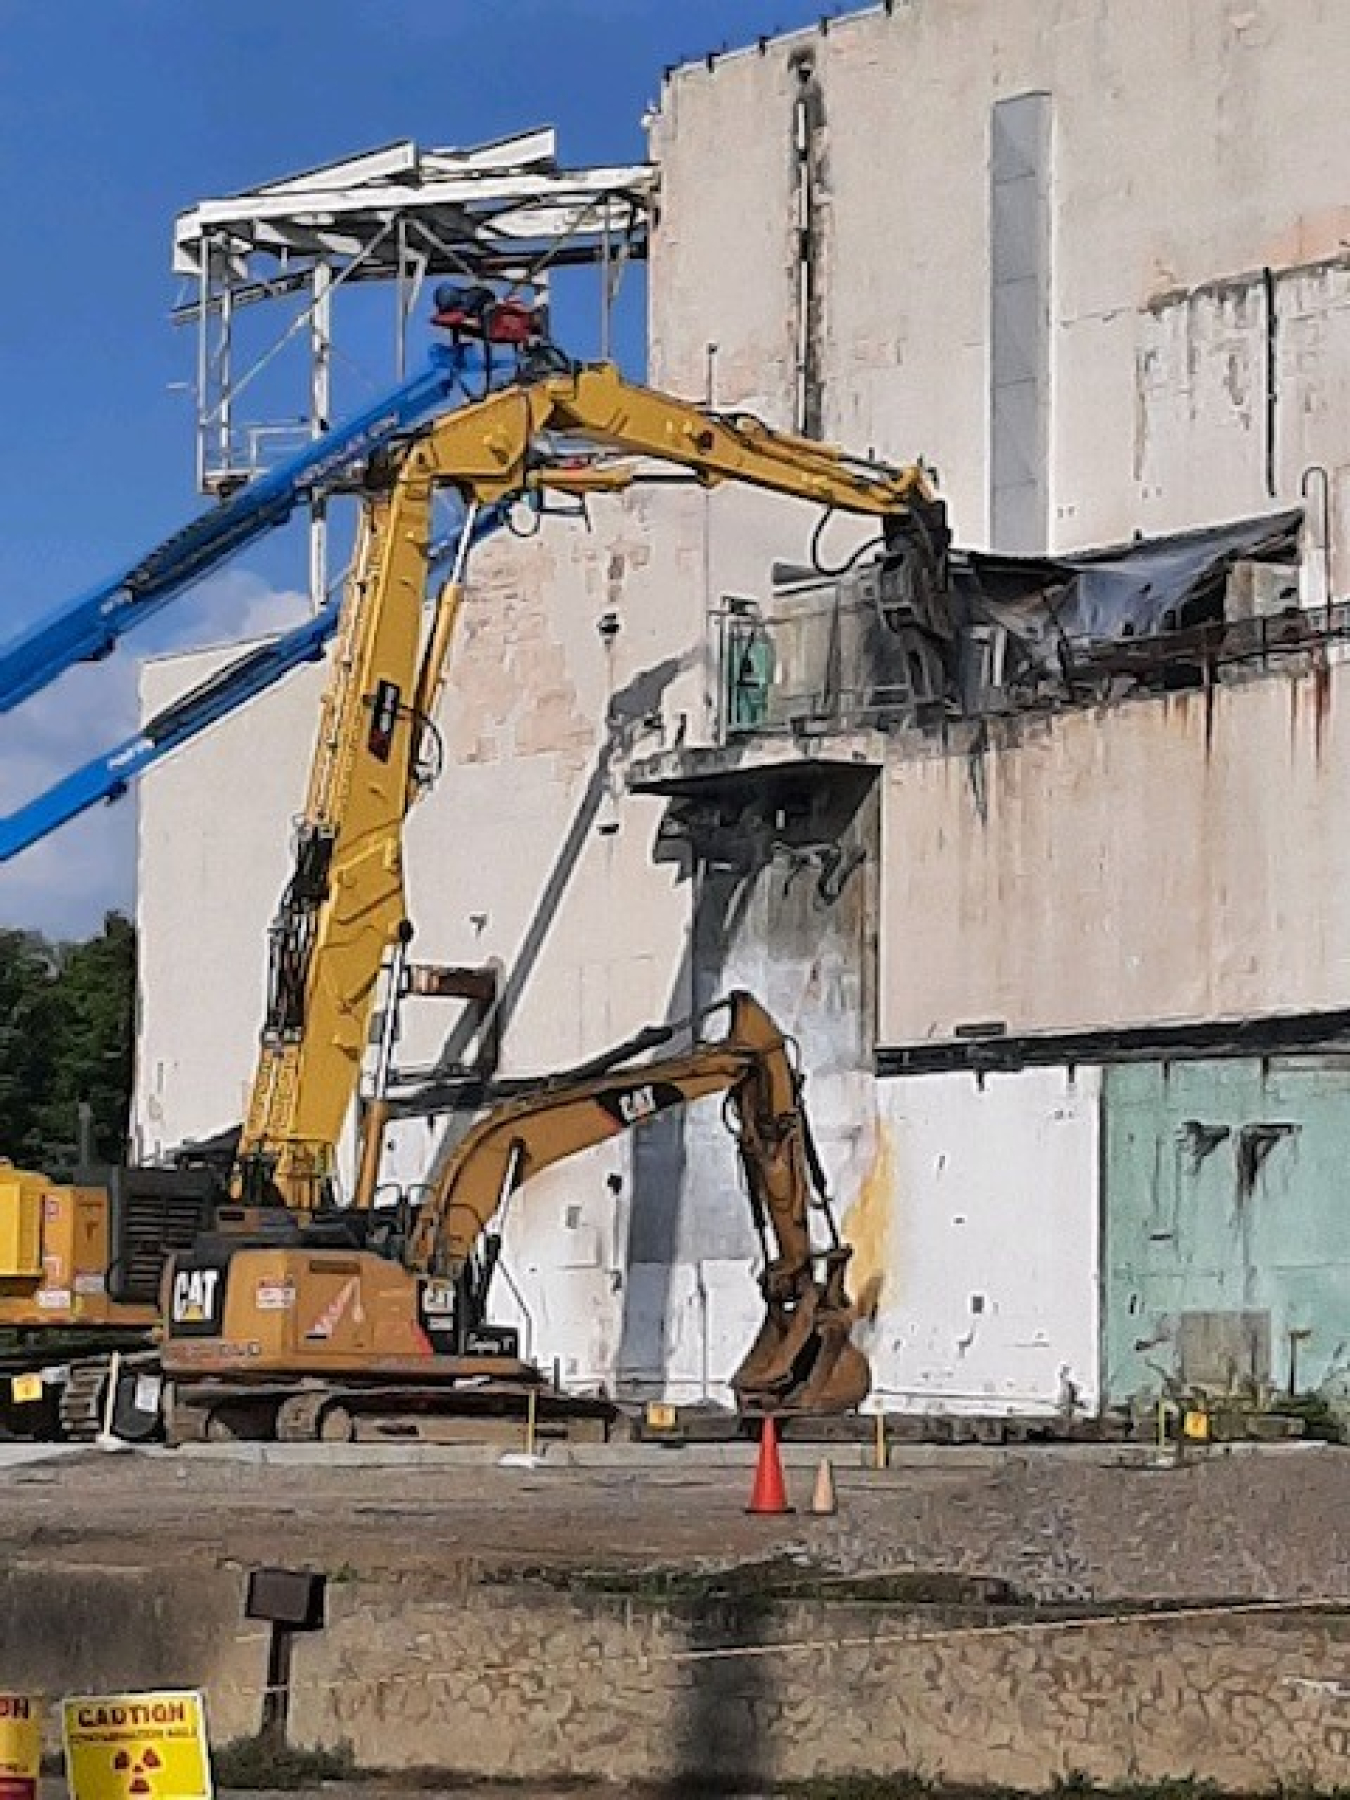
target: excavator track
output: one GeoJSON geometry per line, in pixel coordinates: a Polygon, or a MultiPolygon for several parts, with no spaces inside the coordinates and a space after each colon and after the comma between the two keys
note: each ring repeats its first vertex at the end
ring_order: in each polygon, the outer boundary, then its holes
{"type": "MultiPolygon", "coordinates": [[[[68,1365],[68,1373],[59,1395],[58,1414],[61,1438],[68,1441],[93,1441],[103,1432],[107,1408],[107,1390],[113,1363],[112,1354],[77,1360],[68,1365]]],[[[113,1421],[117,1434],[129,1441],[145,1441],[159,1434],[161,1421],[157,1412],[138,1416],[129,1406],[139,1376],[158,1374],[157,1353],[150,1351],[117,1359],[118,1398],[113,1421]]]]}
{"type": "Polygon", "coordinates": [[[93,1359],[71,1365],[68,1376],[60,1394],[58,1416],[62,1437],[72,1441],[88,1441],[97,1437],[102,1425],[105,1402],[105,1390],[111,1364],[109,1357],[93,1359]]]}

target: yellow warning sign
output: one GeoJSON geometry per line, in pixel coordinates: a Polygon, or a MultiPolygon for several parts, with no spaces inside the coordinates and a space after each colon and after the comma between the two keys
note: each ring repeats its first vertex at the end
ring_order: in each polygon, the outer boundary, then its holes
{"type": "Polygon", "coordinates": [[[62,1706],[68,1788],[73,1800],[211,1800],[212,1782],[202,1695],[186,1690],[66,1699],[62,1706]]]}
{"type": "Polygon", "coordinates": [[[13,1401],[18,1404],[40,1401],[43,1396],[43,1382],[40,1373],[27,1373],[11,1378],[11,1392],[13,1401]]]}
{"type": "Polygon", "coordinates": [[[40,1769],[41,1749],[41,1704],[35,1697],[0,1693],[0,1800],[35,1800],[40,1769]]]}

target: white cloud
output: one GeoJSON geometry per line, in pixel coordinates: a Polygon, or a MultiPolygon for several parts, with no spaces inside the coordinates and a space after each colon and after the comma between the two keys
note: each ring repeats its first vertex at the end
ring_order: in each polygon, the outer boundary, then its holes
{"type": "Polygon", "coordinates": [[[190,649],[230,643],[271,634],[302,621],[308,609],[307,597],[295,589],[275,587],[245,568],[227,569],[202,584],[184,603],[184,617],[174,619],[167,631],[163,625],[148,628],[147,637],[154,651],[190,649]]]}
{"type": "MultiPolygon", "coordinates": [[[[148,647],[156,654],[265,636],[302,620],[308,604],[302,594],[276,588],[244,569],[229,569],[206,582],[182,603],[185,617],[147,627],[146,640],[134,639],[102,663],[77,667],[15,711],[0,718],[0,810],[10,812],[136,730],[138,662],[148,647]]],[[[96,930],[108,909],[133,910],[135,871],[135,796],[129,795],[111,806],[100,806],[0,867],[0,925],[31,926],[57,936],[80,936],[96,930]]]]}

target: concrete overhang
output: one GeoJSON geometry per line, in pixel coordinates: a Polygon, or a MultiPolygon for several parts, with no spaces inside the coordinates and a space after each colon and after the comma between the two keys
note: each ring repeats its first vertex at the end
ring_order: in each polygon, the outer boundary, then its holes
{"type": "Polygon", "coordinates": [[[634,760],[627,772],[627,786],[630,792],[671,797],[714,797],[719,791],[742,790],[758,784],[768,788],[803,777],[824,779],[883,767],[888,739],[884,733],[864,730],[844,732],[799,732],[750,735],[723,746],[682,747],[634,760]]]}

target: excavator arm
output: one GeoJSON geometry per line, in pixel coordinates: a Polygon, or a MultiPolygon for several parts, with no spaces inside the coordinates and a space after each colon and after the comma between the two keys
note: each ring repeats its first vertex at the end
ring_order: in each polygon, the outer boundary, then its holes
{"type": "Polygon", "coordinates": [[[839,1237],[802,1102],[801,1082],[780,1029],[753,996],[738,990],[721,1005],[729,1017],[725,1037],[699,1042],[686,1054],[604,1070],[592,1076],[560,1076],[526,1098],[494,1108],[470,1130],[443,1167],[416,1217],[405,1259],[414,1273],[458,1283],[458,1305],[471,1307],[478,1291],[472,1259],[482,1255],[490,1271],[498,1243],[487,1227],[527,1180],[575,1154],[713,1094],[726,1095],[763,1260],[764,1320],[753,1346],[731,1381],[743,1411],[839,1412],[854,1408],[868,1392],[871,1371],[849,1337],[857,1317],[847,1297],[843,1275],[851,1252],[839,1237]],[[828,1244],[815,1248],[811,1226],[813,1210],[827,1222],[828,1244]]]}
{"type": "Polygon", "coordinates": [[[719,414],[627,380],[610,364],[557,367],[442,416],[388,455],[385,489],[370,494],[319,732],[291,880],[273,928],[270,1000],[239,1156],[237,1185],[248,1198],[277,1192],[286,1204],[308,1212],[324,1202],[341,1126],[356,1091],[382,964],[407,931],[401,839],[406,814],[420,790],[417,756],[442,683],[463,589],[463,561],[439,597],[424,643],[421,624],[435,491],[456,490],[470,520],[542,486],[572,493],[619,489],[642,478],[641,463],[653,460],[682,469],[703,485],[738,482],[884,521],[890,549],[910,557],[916,581],[937,594],[945,583],[946,530],[943,509],[920,465],[899,468],[857,459],[819,442],[775,431],[752,417],[719,414]],[[630,459],[605,465],[598,452],[630,459]],[[584,466],[559,466],[569,452],[584,466]]]}
{"type": "Polygon", "coordinates": [[[632,457],[648,458],[684,468],[706,487],[734,481],[810,501],[825,508],[887,518],[906,526],[918,515],[929,515],[936,526],[941,508],[926,471],[919,463],[897,468],[853,456],[822,442],[776,431],[751,415],[719,413],[625,379],[614,365],[581,365],[502,392],[436,420],[422,441],[440,479],[483,503],[522,491],[528,471],[541,459],[537,447],[544,438],[566,438],[632,457]]]}
{"type": "MultiPolygon", "coordinates": [[[[235,1166],[239,1197],[261,1203],[275,1193],[297,1211],[314,1211],[326,1202],[338,1136],[358,1083],[382,966],[392,948],[408,936],[402,858],[403,823],[424,785],[420,757],[426,725],[434,715],[463,593],[463,566],[468,549],[503,523],[504,505],[469,506],[462,523],[457,565],[439,593],[425,632],[423,603],[429,566],[435,475],[428,458],[415,450],[403,460],[391,488],[367,495],[352,570],[338,616],[337,641],[314,748],[305,807],[296,831],[292,873],[270,929],[267,1010],[235,1166]]],[[[568,469],[534,471],[525,485],[577,496],[627,485],[627,470],[568,469]]]]}

